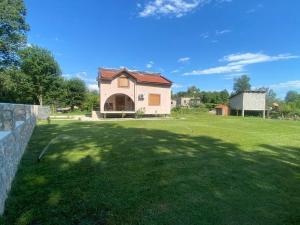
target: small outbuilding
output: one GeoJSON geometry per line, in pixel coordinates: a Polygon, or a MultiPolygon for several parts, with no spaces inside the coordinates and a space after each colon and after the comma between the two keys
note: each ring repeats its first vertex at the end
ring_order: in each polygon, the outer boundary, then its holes
{"type": "Polygon", "coordinates": [[[220,104],[215,107],[216,115],[223,116],[228,116],[229,111],[229,107],[228,106],[223,104],[220,104]]]}
{"type": "Polygon", "coordinates": [[[266,106],[266,92],[264,91],[243,91],[245,92],[240,92],[235,94],[230,97],[230,109],[231,113],[236,113],[236,115],[240,115],[245,116],[246,111],[247,112],[258,113],[262,113],[263,118],[265,118],[266,106]]]}

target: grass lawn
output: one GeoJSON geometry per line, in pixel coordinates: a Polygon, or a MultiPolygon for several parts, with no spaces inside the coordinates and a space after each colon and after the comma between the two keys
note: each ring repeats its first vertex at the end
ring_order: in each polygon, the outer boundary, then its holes
{"type": "Polygon", "coordinates": [[[163,225],[245,225],[275,225],[300,224],[300,122],[272,120],[264,120],[257,118],[225,118],[206,115],[182,115],[185,119],[154,121],[87,122],[61,121],[53,121],[50,125],[43,123],[37,126],[22,161],[7,202],[5,214],[1,220],[6,225],[20,224],[41,225],[83,225],[120,224],[163,225]],[[64,133],[63,138],[52,144],[41,162],[37,163],[37,157],[50,140],[64,133]]]}
{"type": "Polygon", "coordinates": [[[72,116],[76,115],[74,116],[83,115],[91,115],[91,111],[84,111],[74,110],[76,111],[64,112],[66,113],[59,112],[51,113],[50,117],[51,116],[72,116]]]}

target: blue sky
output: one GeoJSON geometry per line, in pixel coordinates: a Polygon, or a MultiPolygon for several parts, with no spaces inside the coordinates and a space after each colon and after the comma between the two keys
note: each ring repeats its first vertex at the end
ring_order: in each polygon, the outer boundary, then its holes
{"type": "Polygon", "coordinates": [[[231,91],[234,77],[246,74],[250,76],[253,87],[267,86],[272,88],[278,93],[279,97],[284,97],[287,90],[300,90],[300,1],[296,0],[149,0],[63,0],[25,0],[28,12],[27,20],[31,27],[28,37],[29,43],[45,47],[52,51],[60,65],[65,77],[81,77],[90,88],[95,88],[98,67],[123,68],[160,72],[174,82],[173,88],[175,92],[185,90],[188,86],[195,85],[202,90],[218,90],[227,89],[231,91]]]}

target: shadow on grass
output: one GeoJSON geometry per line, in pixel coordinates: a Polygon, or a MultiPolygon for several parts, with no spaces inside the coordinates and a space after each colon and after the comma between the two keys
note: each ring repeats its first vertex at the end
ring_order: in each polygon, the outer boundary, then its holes
{"type": "Polygon", "coordinates": [[[170,131],[127,127],[112,123],[90,123],[74,122],[61,125],[42,125],[36,128],[13,185],[3,218],[4,224],[29,224],[33,225],[80,224],[191,224],[300,224],[300,193],[299,170],[300,148],[265,145],[259,146],[257,151],[245,152],[238,145],[209,137],[174,133],[170,131]],[[61,133],[71,136],[71,139],[52,145],[40,164],[36,162],[39,153],[50,140],[61,133]]]}

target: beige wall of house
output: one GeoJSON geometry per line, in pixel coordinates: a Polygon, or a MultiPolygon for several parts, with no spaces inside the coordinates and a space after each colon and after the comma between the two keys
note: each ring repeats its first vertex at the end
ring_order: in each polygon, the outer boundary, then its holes
{"type": "Polygon", "coordinates": [[[136,96],[135,100],[136,106],[136,110],[140,110],[144,111],[145,114],[170,114],[171,108],[171,88],[169,87],[161,86],[136,84],[136,96]],[[159,94],[160,96],[160,105],[156,106],[153,106],[149,105],[149,95],[151,94],[159,94]],[[139,101],[138,96],[143,94],[144,98],[145,99],[139,101]]]}
{"type": "Polygon", "coordinates": [[[146,114],[170,114],[171,108],[171,87],[161,85],[149,84],[142,84],[136,83],[136,81],[124,73],[123,75],[129,77],[129,87],[119,87],[118,80],[119,76],[111,81],[101,81],[99,86],[100,88],[100,112],[105,113],[104,109],[105,103],[109,97],[115,94],[124,94],[130,97],[134,101],[135,105],[135,111],[141,110],[146,114]],[[149,94],[156,94],[160,95],[160,105],[154,106],[149,105],[149,94]],[[143,96],[143,98],[140,97],[143,96]]]}

